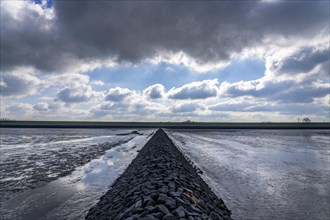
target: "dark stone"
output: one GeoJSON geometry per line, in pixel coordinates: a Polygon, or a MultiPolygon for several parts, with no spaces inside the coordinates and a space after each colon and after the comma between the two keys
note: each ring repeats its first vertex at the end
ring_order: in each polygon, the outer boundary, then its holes
{"type": "Polygon", "coordinates": [[[126,220],[133,220],[137,219],[138,216],[134,215],[132,216],[131,216],[125,219],[126,220]]]}
{"type": "Polygon", "coordinates": [[[182,218],[186,217],[185,216],[185,209],[181,206],[180,206],[176,209],[175,209],[174,213],[177,217],[182,218]]]}
{"type": "Polygon", "coordinates": [[[161,204],[156,206],[158,209],[160,211],[165,214],[165,215],[170,213],[168,209],[166,208],[167,207],[161,204]]]}
{"type": "Polygon", "coordinates": [[[143,217],[139,218],[139,220],[157,220],[157,218],[151,215],[150,215],[143,217]]]}
{"type": "Polygon", "coordinates": [[[200,213],[201,215],[202,211],[195,205],[190,205],[189,207],[193,212],[200,213]]]}
{"type": "Polygon", "coordinates": [[[175,183],[173,182],[169,182],[168,184],[169,188],[174,189],[175,189],[175,183]]]}
{"type": "Polygon", "coordinates": [[[187,206],[191,203],[187,202],[185,202],[185,201],[178,197],[176,198],[175,198],[179,207],[179,205],[183,206],[187,206]]]}
{"type": "Polygon", "coordinates": [[[165,202],[165,204],[168,208],[172,210],[176,208],[176,201],[170,197],[168,197],[165,202]]]}
{"type": "Polygon", "coordinates": [[[157,199],[157,203],[165,204],[165,203],[168,198],[169,197],[165,194],[159,194],[158,198],[157,199]]]}
{"type": "Polygon", "coordinates": [[[167,186],[164,185],[159,191],[162,193],[166,194],[166,192],[167,194],[169,190],[167,186]]]}
{"type": "Polygon", "coordinates": [[[142,193],[146,196],[150,195],[152,192],[150,189],[144,188],[142,189],[142,193]]]}
{"type": "Polygon", "coordinates": [[[156,203],[151,197],[146,204],[146,206],[152,206],[156,205],[156,203]]]}
{"type": "Polygon", "coordinates": [[[137,214],[135,213],[139,214],[145,211],[144,210],[141,206],[140,208],[135,208],[133,211],[134,214],[137,214]]]}
{"type": "Polygon", "coordinates": [[[136,202],[134,207],[137,208],[143,207],[142,206],[142,200],[140,199],[136,202]]]}
{"type": "Polygon", "coordinates": [[[157,212],[159,213],[153,213],[152,216],[158,219],[162,219],[165,214],[161,212],[157,212]]]}
{"type": "Polygon", "coordinates": [[[164,220],[175,220],[179,219],[175,216],[171,214],[168,214],[164,216],[163,219],[164,220]]]}
{"type": "Polygon", "coordinates": [[[170,192],[169,194],[173,197],[180,197],[181,195],[181,193],[179,192],[170,192]]]}
{"type": "Polygon", "coordinates": [[[184,188],[183,186],[183,191],[185,192],[189,192],[187,193],[192,194],[193,193],[192,190],[191,190],[187,188],[184,188]]]}
{"type": "Polygon", "coordinates": [[[145,207],[145,210],[149,211],[150,213],[155,211],[157,209],[156,206],[149,206],[145,207]]]}
{"type": "Polygon", "coordinates": [[[211,218],[215,220],[221,220],[224,219],[220,217],[217,213],[213,212],[211,212],[210,215],[211,218]]]}

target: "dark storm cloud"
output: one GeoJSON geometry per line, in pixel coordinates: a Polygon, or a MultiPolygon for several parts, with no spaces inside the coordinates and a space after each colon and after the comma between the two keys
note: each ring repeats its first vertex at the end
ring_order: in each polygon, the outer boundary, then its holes
{"type": "Polygon", "coordinates": [[[330,57],[330,53],[329,48],[318,49],[311,47],[304,47],[290,56],[285,59],[281,62],[275,62],[273,63],[273,67],[275,68],[278,73],[288,74],[289,73],[304,73],[308,72],[316,67],[317,65],[329,62],[330,57]]]}
{"type": "MultiPolygon", "coordinates": [[[[60,32],[55,28],[48,29],[44,27],[49,24],[43,15],[29,8],[23,8],[19,13],[20,19],[13,18],[10,12],[4,9],[3,3],[1,6],[1,30],[0,34],[1,38],[1,47],[0,51],[1,55],[1,70],[9,70],[13,67],[20,66],[33,66],[39,69],[49,71],[59,69],[67,65],[70,60],[67,59],[65,45],[67,44],[63,38],[59,36],[60,32]]],[[[30,4],[26,2],[25,4],[30,4]]]]}
{"type": "Polygon", "coordinates": [[[279,34],[285,37],[293,36],[300,37],[314,37],[318,35],[320,31],[320,27],[329,28],[329,3],[325,1],[320,1],[316,0],[312,1],[292,1],[288,0],[284,1],[280,0],[278,2],[258,4],[250,11],[251,20],[256,28],[260,30],[261,27],[263,33],[268,33],[279,34]]]}
{"type": "Polygon", "coordinates": [[[1,60],[2,68],[11,68],[18,65],[30,65],[46,71],[54,71],[65,67],[76,60],[85,60],[104,59],[110,57],[116,57],[118,61],[127,61],[135,63],[151,57],[160,52],[177,52],[182,51],[201,62],[210,62],[228,59],[232,52],[239,52],[244,48],[258,44],[266,37],[271,34],[277,34],[283,36],[312,36],[328,25],[328,2],[324,1],[316,2],[278,2],[268,3],[257,1],[193,1],[187,2],[177,1],[54,1],[55,19],[50,22],[53,26],[46,30],[42,25],[47,22],[37,13],[33,13],[27,9],[20,12],[21,21],[14,20],[4,9],[1,15],[1,60]]]}

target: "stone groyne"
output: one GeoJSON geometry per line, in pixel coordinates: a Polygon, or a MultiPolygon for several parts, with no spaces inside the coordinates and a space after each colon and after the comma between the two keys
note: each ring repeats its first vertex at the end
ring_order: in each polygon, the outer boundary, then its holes
{"type": "Polygon", "coordinates": [[[198,174],[196,168],[192,166],[172,142],[163,130],[159,129],[151,139],[146,144],[124,173],[115,181],[106,194],[102,196],[98,204],[89,210],[86,219],[128,219],[126,220],[141,219],[149,220],[156,219],[162,219],[166,220],[173,219],[231,219],[231,211],[227,208],[222,200],[216,196],[210,188],[198,174]]]}

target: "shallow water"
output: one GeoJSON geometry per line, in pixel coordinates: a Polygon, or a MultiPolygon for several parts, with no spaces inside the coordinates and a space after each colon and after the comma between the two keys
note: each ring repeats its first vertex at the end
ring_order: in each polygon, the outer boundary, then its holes
{"type": "Polygon", "coordinates": [[[0,172],[0,183],[2,194],[0,216],[5,219],[83,219],[87,212],[108,189],[111,184],[127,167],[150,137],[152,130],[144,130],[136,132],[129,130],[71,129],[34,129],[22,130],[8,129],[1,133],[0,164],[3,169],[0,172]],[[81,161],[86,161],[85,165],[81,165],[81,161]],[[88,160],[91,156],[95,158],[88,160]],[[19,187],[19,191],[14,190],[19,187]]]}
{"type": "MultiPolygon", "coordinates": [[[[209,130],[183,131],[167,130],[176,145],[204,172],[202,176],[218,196],[225,200],[226,205],[231,209],[233,218],[238,219],[328,219],[330,215],[329,207],[330,203],[330,131],[300,130],[237,130],[219,131],[209,130]]],[[[151,136],[153,130],[140,130],[136,133],[131,130],[84,129],[1,129],[0,162],[0,189],[1,193],[0,204],[0,216],[4,219],[82,219],[87,212],[108,189],[109,185],[123,172],[151,136]]]]}
{"type": "Polygon", "coordinates": [[[223,198],[228,208],[232,210],[232,218],[237,219],[328,219],[330,215],[330,170],[329,166],[330,160],[330,131],[300,130],[234,130],[217,132],[216,131],[168,131],[173,141],[203,172],[202,176],[218,196],[223,198]]]}

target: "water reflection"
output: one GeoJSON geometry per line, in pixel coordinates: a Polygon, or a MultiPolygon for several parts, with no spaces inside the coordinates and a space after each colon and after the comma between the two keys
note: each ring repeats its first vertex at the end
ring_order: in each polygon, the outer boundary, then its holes
{"type": "Polygon", "coordinates": [[[330,144],[329,136],[330,132],[321,135],[316,131],[240,131],[234,132],[172,132],[172,138],[176,145],[183,149],[188,155],[204,172],[203,178],[211,185],[214,191],[226,201],[229,208],[233,210],[233,218],[238,219],[327,219],[330,214],[329,208],[330,190],[330,174],[328,153],[330,144]]]}
{"type": "Polygon", "coordinates": [[[12,199],[6,202],[2,208],[6,214],[8,219],[83,219],[87,212],[108,189],[108,187],[126,168],[136,156],[138,152],[144,145],[148,139],[148,135],[153,131],[144,131],[142,135],[137,136],[128,142],[120,145],[109,150],[101,157],[93,160],[83,166],[78,168],[70,175],[59,179],[50,183],[43,187],[27,191],[12,199]]]}

